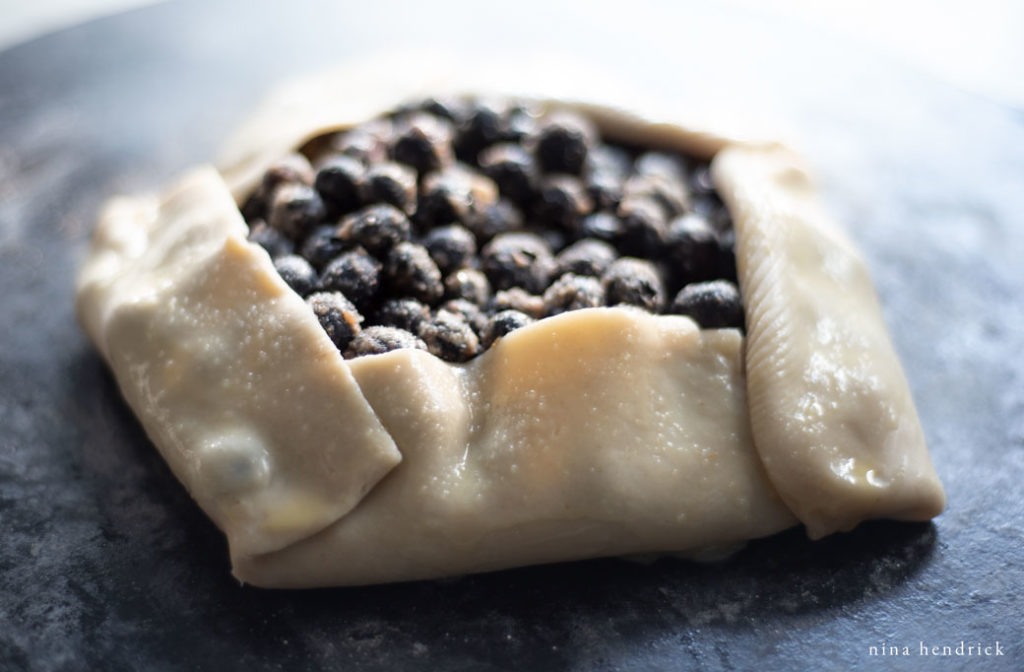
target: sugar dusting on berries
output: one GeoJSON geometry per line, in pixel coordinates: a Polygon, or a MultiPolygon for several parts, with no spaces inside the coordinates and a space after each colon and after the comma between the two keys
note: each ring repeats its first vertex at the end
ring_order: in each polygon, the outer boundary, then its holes
{"type": "Polygon", "coordinates": [[[432,98],[412,103],[327,139],[327,150],[317,156],[287,155],[269,169],[242,208],[253,241],[266,248],[283,280],[308,303],[325,331],[346,358],[406,348],[422,349],[453,363],[476,357],[505,335],[538,319],[580,309],[626,304],[655,313],[686,314],[705,328],[745,328],[742,301],[737,285],[732,222],[711,181],[707,164],[683,155],[604,142],[590,120],[567,110],[544,113],[521,101],[432,98]]]}

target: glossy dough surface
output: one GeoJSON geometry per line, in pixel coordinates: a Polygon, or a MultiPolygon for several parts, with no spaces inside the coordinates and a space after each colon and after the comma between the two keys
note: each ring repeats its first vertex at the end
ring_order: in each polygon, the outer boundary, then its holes
{"type": "Polygon", "coordinates": [[[734,147],[723,150],[712,165],[716,182],[734,217],[737,235],[737,260],[747,320],[746,365],[751,419],[760,456],[776,489],[814,537],[849,529],[869,517],[926,521],[944,508],[944,493],[932,466],[908,385],[888,336],[867,269],[847,236],[820,208],[809,179],[798,159],[788,150],[734,147]]]}
{"type": "Polygon", "coordinates": [[[398,351],[349,362],[361,388],[403,454],[403,463],[350,514],[316,537],[260,558],[235,558],[236,575],[256,583],[292,586],[390,581],[447,575],[559,560],[723,546],[776,532],[796,522],[769,484],[751,442],[746,410],[740,335],[734,330],[701,332],[689,318],[656,317],[633,309],[607,308],[569,312],[515,331],[468,365],[453,366],[421,351],[398,351]]]}
{"type": "Polygon", "coordinates": [[[272,551],[318,531],[356,507],[364,494],[402,458],[359,389],[351,372],[302,299],[280,279],[265,252],[245,240],[247,228],[216,171],[204,168],[189,175],[165,199],[123,199],[109,204],[101,219],[90,256],[79,277],[78,306],[79,317],[110,365],[127,400],[175,473],[202,507],[227,534],[232,548],[244,555],[272,551]]]}
{"type": "MultiPolygon", "coordinates": [[[[324,130],[323,113],[284,116],[279,103],[236,137],[222,177],[211,169],[196,170],[165,198],[118,199],[106,209],[77,287],[80,319],[115,373],[126,399],[176,474],[228,537],[235,574],[244,581],[267,587],[349,585],[428,578],[552,561],[636,553],[693,551],[739,543],[803,522],[816,537],[877,517],[924,520],[938,514],[945,503],[903,375],[888,339],[869,278],[855,249],[817,205],[804,171],[788,151],[769,143],[742,143],[602,107],[586,107],[606,136],[704,155],[716,154],[712,174],[736,221],[738,266],[747,309],[748,339],[735,330],[699,330],[690,319],[623,308],[588,309],[549,318],[514,332],[467,365],[447,364],[422,351],[401,351],[344,361],[303,301],[281,281],[264,250],[245,241],[246,229],[234,203],[269,162],[324,130]]],[[[399,101],[382,95],[352,96],[347,107],[336,93],[320,97],[339,123],[354,123],[399,101]]],[[[307,110],[317,97],[292,93],[291,104],[307,110]]]]}

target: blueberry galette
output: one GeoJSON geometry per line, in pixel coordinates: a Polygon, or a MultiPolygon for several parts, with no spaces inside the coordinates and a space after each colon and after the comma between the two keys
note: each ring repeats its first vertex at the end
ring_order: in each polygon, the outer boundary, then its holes
{"type": "Polygon", "coordinates": [[[801,523],[815,539],[874,517],[926,521],[945,504],[904,376],[888,338],[865,265],[845,235],[820,209],[800,160],[778,144],[740,142],[604,107],[540,98],[442,94],[402,102],[351,88],[277,106],[241,132],[220,168],[197,168],[161,197],[118,198],[106,208],[78,283],[78,314],[147,432],[192,496],[227,535],[236,577],[262,587],[301,587],[401,581],[600,556],[674,552],[706,557],[801,523]]]}

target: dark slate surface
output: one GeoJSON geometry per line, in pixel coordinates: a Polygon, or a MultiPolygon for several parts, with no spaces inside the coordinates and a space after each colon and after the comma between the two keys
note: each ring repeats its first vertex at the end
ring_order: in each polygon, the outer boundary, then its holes
{"type": "Polygon", "coordinates": [[[320,17],[256,3],[209,5],[197,2],[152,7],[52,35],[0,54],[0,482],[0,669],[442,669],[446,670],[1023,669],[1024,367],[1022,363],[1024,288],[1024,113],[957,91],[835,36],[697,7],[666,10],[656,18],[641,1],[612,16],[577,15],[538,3],[454,11],[443,3],[337,8],[320,17]],[[442,582],[298,592],[241,588],[229,577],[225,540],[193,504],[153,450],[73,319],[71,282],[100,203],[108,195],[159,186],[185,167],[212,155],[219,140],[272,82],[377,48],[441,43],[467,54],[539,47],[570,50],[664,93],[690,100],[709,94],[724,106],[793,119],[830,207],[864,247],[920,410],[935,462],[949,493],[949,509],[932,524],[875,523],[816,544],[794,531],[751,545],[728,563],[706,566],[666,560],[647,566],[607,560],[525,569],[442,582]],[[919,645],[996,644],[1003,657],[921,658],[919,645]],[[871,647],[909,646],[909,657],[872,657],[871,647]]]}

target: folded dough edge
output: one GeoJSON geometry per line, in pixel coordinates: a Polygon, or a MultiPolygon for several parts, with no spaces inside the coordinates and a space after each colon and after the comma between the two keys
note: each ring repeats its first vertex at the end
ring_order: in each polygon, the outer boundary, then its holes
{"type": "Polygon", "coordinates": [[[124,396],[164,458],[198,503],[227,535],[233,553],[271,552],[321,529],[351,510],[369,489],[402,459],[362,394],[343,359],[303,301],[279,278],[265,250],[246,241],[247,228],[220,175],[210,166],[189,173],[161,199],[147,197],[114,199],[102,213],[90,253],[78,277],[76,305],[80,321],[110,366],[124,396]],[[294,417],[293,408],[303,408],[316,422],[294,417]]]}
{"type": "Polygon", "coordinates": [[[271,554],[231,558],[235,575],[246,582],[275,587],[364,584],[432,578],[556,561],[657,552],[677,552],[729,546],[774,533],[797,523],[768,481],[751,440],[742,370],[742,337],[737,330],[699,330],[690,318],[653,315],[622,307],[580,310],[542,320],[509,334],[468,364],[452,365],[422,351],[404,350],[349,361],[362,390],[403,454],[403,462],[352,512],[318,534],[271,554]]]}
{"type": "Polygon", "coordinates": [[[944,492],[933,467],[907,381],[890,340],[865,263],[844,231],[822,210],[802,161],[788,149],[732,146],[719,153],[712,166],[714,180],[732,214],[736,231],[738,271],[747,319],[747,383],[756,447],[776,489],[814,538],[850,528],[871,517],[921,521],[937,516],[945,506],[944,492]]]}

